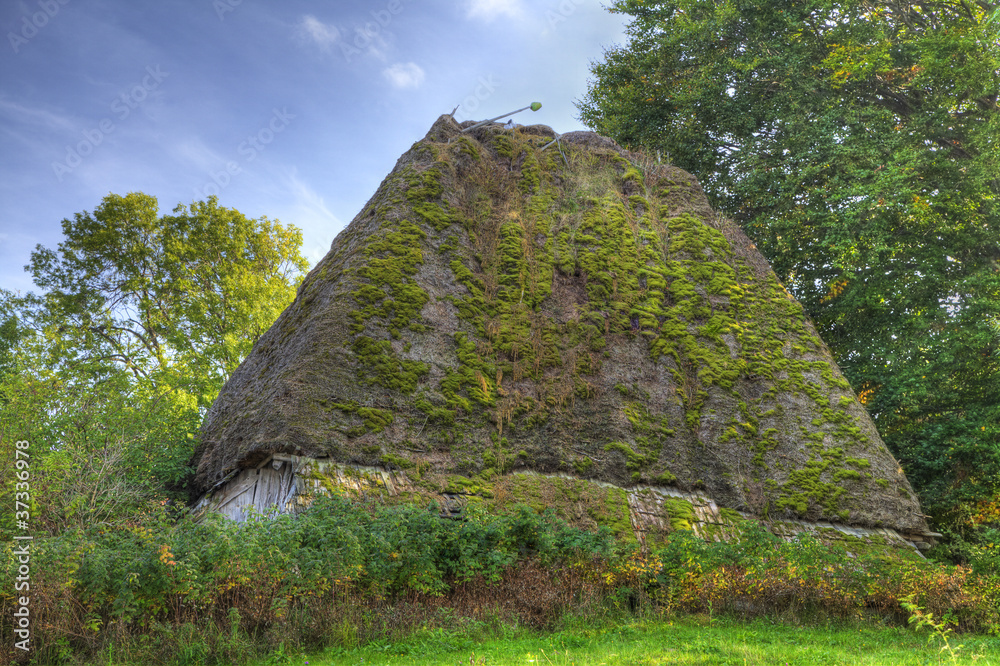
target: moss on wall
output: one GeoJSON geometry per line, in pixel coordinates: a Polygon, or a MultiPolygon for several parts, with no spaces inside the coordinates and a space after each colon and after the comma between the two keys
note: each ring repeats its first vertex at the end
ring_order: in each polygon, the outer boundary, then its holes
{"type": "MultiPolygon", "coordinates": [[[[483,129],[463,134],[445,117],[403,157],[378,192],[305,282],[297,300],[227,387],[204,430],[207,440],[235,441],[251,424],[239,414],[252,412],[257,434],[239,441],[272,442],[308,453],[328,452],[345,458],[426,464],[437,473],[492,479],[516,470],[578,474],[614,484],[654,483],[707,489],[721,504],[758,514],[911,526],[923,523],[908,485],[803,313],[744,235],[711,212],[694,178],[675,168],[655,165],[590,134],[565,135],[557,149],[541,150],[554,136],[547,128],[483,129]],[[288,396],[266,403],[261,396],[284,391],[288,396]],[[315,342],[294,344],[310,330],[315,342]],[[231,392],[246,386],[246,400],[231,392]],[[322,399],[338,408],[315,408],[322,399]]],[[[234,463],[221,453],[206,456],[206,469],[234,463]]],[[[534,492],[521,481],[517,492],[534,492]]]]}
{"type": "Polygon", "coordinates": [[[501,511],[515,504],[526,504],[540,513],[549,510],[574,525],[592,529],[606,526],[617,538],[634,542],[635,536],[630,520],[629,506],[626,491],[622,488],[575,478],[546,476],[533,474],[516,474],[501,479],[498,484],[496,507],[501,511]]]}

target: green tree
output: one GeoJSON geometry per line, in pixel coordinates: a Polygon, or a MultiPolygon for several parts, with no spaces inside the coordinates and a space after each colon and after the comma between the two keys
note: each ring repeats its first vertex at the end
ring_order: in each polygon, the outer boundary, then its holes
{"type": "Polygon", "coordinates": [[[300,231],[263,218],[251,220],[235,210],[218,206],[216,198],[175,208],[172,215],[159,216],[156,197],[132,192],[126,196],[108,195],[92,214],[85,212],[62,222],[65,239],[55,251],[38,246],[27,269],[45,293],[28,299],[36,330],[46,332],[57,358],[95,363],[128,370],[137,378],[182,389],[196,396],[200,408],[209,405],[229,375],[294,296],[307,262],[299,252],[302,240],[300,231]]]}
{"type": "MultiPolygon", "coordinates": [[[[64,239],[55,250],[37,247],[27,268],[43,292],[20,297],[2,291],[0,299],[0,460],[13,462],[16,441],[30,441],[34,527],[54,532],[97,522],[136,521],[161,514],[165,500],[180,497],[200,418],[232,371],[293,298],[307,263],[300,254],[301,234],[297,229],[261,218],[256,220],[220,206],[214,198],[159,216],[155,197],[133,193],[107,196],[93,214],[85,212],[63,222],[64,239]]],[[[4,479],[0,500],[11,494],[10,479],[4,479]]],[[[12,521],[4,519],[0,531],[12,529],[12,521]]]]}
{"type": "Polygon", "coordinates": [[[989,323],[1000,311],[1000,214],[997,207],[1000,166],[1000,44],[992,18],[999,11],[995,3],[946,0],[935,2],[832,0],[619,0],[611,9],[631,16],[628,45],[610,50],[592,68],[594,79],[579,107],[585,123],[625,144],[649,150],[698,175],[717,208],[741,224],[810,313],[930,511],[943,520],[953,520],[970,502],[993,497],[1000,489],[1000,359],[989,323]]]}
{"type": "Polygon", "coordinates": [[[14,371],[15,367],[15,349],[23,333],[19,325],[15,307],[12,304],[13,296],[7,292],[0,290],[0,379],[14,371]]]}
{"type": "MultiPolygon", "coordinates": [[[[4,408],[0,412],[0,458],[13,464],[16,441],[28,442],[20,456],[29,455],[30,474],[31,518],[28,522],[33,532],[59,532],[66,528],[136,520],[159,511],[184,477],[199,414],[192,400],[176,393],[162,393],[151,400],[146,389],[125,373],[91,375],[79,368],[48,370],[24,358],[33,352],[22,352],[20,373],[7,377],[0,387],[4,408]]],[[[13,528],[13,512],[7,512],[0,520],[0,534],[13,528]]],[[[5,478],[0,489],[0,499],[11,496],[14,478],[5,478]]]]}

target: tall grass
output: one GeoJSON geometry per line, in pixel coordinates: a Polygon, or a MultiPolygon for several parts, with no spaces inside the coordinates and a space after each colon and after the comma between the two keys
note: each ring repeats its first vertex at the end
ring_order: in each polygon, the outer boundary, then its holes
{"type": "MultiPolygon", "coordinates": [[[[706,543],[685,530],[672,533],[663,545],[648,550],[615,541],[607,530],[593,533],[573,528],[558,518],[521,506],[499,516],[471,509],[464,520],[442,520],[435,508],[363,506],[335,498],[323,499],[298,516],[264,516],[239,524],[215,517],[77,530],[33,541],[31,596],[34,660],[44,664],[100,663],[225,664],[330,647],[350,649],[373,642],[400,640],[414,632],[468,626],[553,628],[569,613],[597,617],[606,612],[696,613],[733,616],[860,620],[872,617],[905,626],[907,614],[900,601],[908,599],[957,630],[987,632],[999,628],[1000,579],[989,561],[978,571],[874,552],[852,556],[804,535],[789,544],[750,522],[740,543],[706,543]]],[[[15,559],[8,556],[0,576],[0,614],[8,618],[13,610],[15,559]]],[[[0,663],[14,660],[12,627],[0,622],[0,663]]]]}
{"type": "Polygon", "coordinates": [[[815,666],[819,664],[841,664],[855,666],[895,666],[937,664],[974,664],[978,666],[1000,665],[1000,638],[970,638],[956,655],[941,652],[939,643],[928,643],[922,635],[901,628],[869,627],[837,623],[805,627],[760,620],[740,621],[704,615],[668,618],[619,618],[616,622],[576,623],[572,628],[544,634],[523,630],[481,640],[481,630],[418,632],[406,640],[390,644],[378,642],[355,650],[335,649],[289,662],[300,664],[307,660],[311,666],[406,664],[413,666],[451,666],[462,664],[562,666],[651,665],[815,666]]]}

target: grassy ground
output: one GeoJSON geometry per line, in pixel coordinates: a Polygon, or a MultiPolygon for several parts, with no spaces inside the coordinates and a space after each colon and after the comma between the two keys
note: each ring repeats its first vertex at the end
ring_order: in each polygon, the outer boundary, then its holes
{"type": "Polygon", "coordinates": [[[952,652],[944,648],[941,639],[925,631],[919,633],[906,629],[854,627],[798,627],[761,621],[737,622],[724,619],[686,618],[669,621],[634,621],[615,626],[583,627],[551,634],[535,634],[527,631],[501,630],[507,635],[483,641],[475,636],[481,632],[435,630],[419,632],[399,643],[372,644],[352,650],[336,649],[325,654],[291,659],[288,663],[315,666],[398,664],[449,665],[461,664],[607,665],[761,665],[813,666],[830,664],[873,665],[975,664],[979,666],[1000,666],[1000,639],[993,637],[949,636],[952,652]]]}

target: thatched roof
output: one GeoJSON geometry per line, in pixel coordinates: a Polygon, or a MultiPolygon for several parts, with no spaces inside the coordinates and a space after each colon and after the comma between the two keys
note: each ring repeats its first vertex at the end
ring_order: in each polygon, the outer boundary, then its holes
{"type": "Polygon", "coordinates": [[[786,292],[756,248],[733,223],[714,214],[694,176],[625,151],[607,139],[588,132],[565,133],[556,145],[552,129],[536,126],[505,130],[493,124],[467,133],[445,115],[399,161],[371,199],[305,280],[297,296],[226,384],[203,422],[195,488],[201,493],[233,469],[254,465],[276,451],[343,462],[408,468],[411,476],[434,471],[488,477],[519,469],[564,473],[626,485],[638,483],[704,490],[723,506],[772,517],[787,516],[921,532],[926,526],[914,493],[798,303],[786,292]]]}

